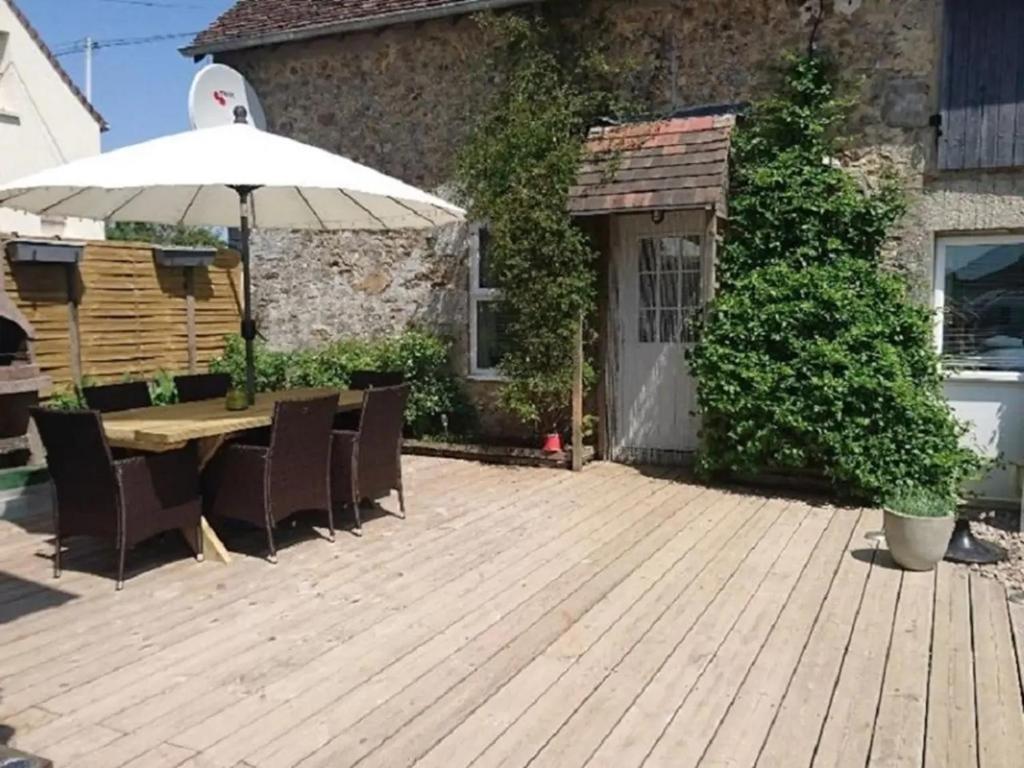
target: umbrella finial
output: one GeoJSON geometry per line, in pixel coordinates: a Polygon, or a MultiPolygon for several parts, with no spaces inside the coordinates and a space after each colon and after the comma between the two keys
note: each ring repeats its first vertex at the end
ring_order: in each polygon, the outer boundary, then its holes
{"type": "Polygon", "coordinates": [[[233,109],[234,121],[237,124],[248,124],[248,114],[245,106],[239,105],[233,109]]]}

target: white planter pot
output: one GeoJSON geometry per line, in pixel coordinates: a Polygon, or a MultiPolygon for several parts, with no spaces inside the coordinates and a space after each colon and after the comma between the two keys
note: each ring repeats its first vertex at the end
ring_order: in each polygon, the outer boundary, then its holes
{"type": "Polygon", "coordinates": [[[894,560],[904,569],[916,571],[930,571],[944,558],[955,523],[955,516],[937,517],[916,517],[903,515],[889,510],[884,510],[884,526],[887,545],[894,560]]]}

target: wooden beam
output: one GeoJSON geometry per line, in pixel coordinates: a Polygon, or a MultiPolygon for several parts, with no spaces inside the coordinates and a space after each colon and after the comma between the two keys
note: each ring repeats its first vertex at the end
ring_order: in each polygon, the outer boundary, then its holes
{"type": "Polygon", "coordinates": [[[581,471],[583,464],[583,368],[584,364],[583,343],[583,319],[582,315],[577,319],[573,355],[572,416],[572,446],[571,467],[572,471],[581,471]]]}
{"type": "Polygon", "coordinates": [[[70,264],[65,267],[66,288],[68,312],[69,359],[73,382],[77,387],[82,385],[82,372],[81,343],[79,327],[79,297],[76,283],[77,265],[70,264]]]}
{"type": "Polygon", "coordinates": [[[597,222],[595,235],[599,254],[598,260],[597,289],[597,366],[596,403],[597,415],[596,438],[596,457],[602,460],[608,460],[608,400],[609,390],[607,378],[608,374],[609,348],[613,338],[609,330],[609,276],[611,216],[604,216],[597,222]]]}
{"type": "Polygon", "coordinates": [[[188,373],[193,374],[197,373],[197,359],[198,355],[197,348],[196,310],[195,289],[195,267],[186,267],[184,271],[186,302],[187,356],[188,373]]]}

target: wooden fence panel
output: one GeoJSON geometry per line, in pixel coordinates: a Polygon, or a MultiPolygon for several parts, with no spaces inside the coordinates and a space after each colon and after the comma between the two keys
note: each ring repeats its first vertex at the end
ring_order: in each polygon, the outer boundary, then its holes
{"type": "Polygon", "coordinates": [[[205,370],[210,360],[222,353],[226,334],[237,333],[240,315],[240,271],[237,253],[222,251],[209,269],[195,268],[190,281],[186,269],[156,266],[150,246],[136,243],[95,242],[87,245],[69,290],[67,269],[54,265],[19,265],[15,268],[4,258],[7,290],[35,328],[37,337],[34,347],[38,362],[59,388],[73,382],[75,369],[72,314],[76,314],[81,376],[94,380],[109,381],[152,376],[159,372],[182,373],[189,370],[190,327],[197,371],[205,370]],[[194,323],[189,323],[189,288],[193,291],[194,323]],[[69,292],[76,300],[77,314],[69,307],[69,292]]]}

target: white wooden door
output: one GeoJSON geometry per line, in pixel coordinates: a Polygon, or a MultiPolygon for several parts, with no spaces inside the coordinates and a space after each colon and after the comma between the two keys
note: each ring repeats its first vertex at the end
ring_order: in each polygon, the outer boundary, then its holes
{"type": "Polygon", "coordinates": [[[610,316],[614,337],[609,386],[612,396],[610,425],[612,457],[623,461],[660,463],[683,459],[698,448],[699,419],[696,415],[696,386],[685,357],[693,342],[693,321],[708,291],[710,248],[705,248],[704,212],[670,212],[657,224],[649,214],[618,216],[613,222],[610,279],[610,316]]]}

